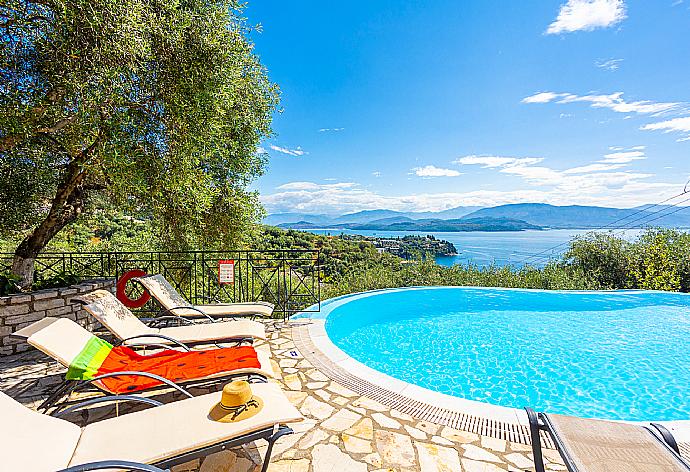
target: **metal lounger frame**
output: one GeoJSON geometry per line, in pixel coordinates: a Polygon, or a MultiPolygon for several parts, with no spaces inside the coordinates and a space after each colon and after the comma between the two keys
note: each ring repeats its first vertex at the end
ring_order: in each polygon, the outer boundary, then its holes
{"type": "MultiPolygon", "coordinates": [[[[546,431],[553,440],[555,445],[569,472],[583,472],[578,469],[568,451],[568,448],[560,437],[555,431],[548,417],[545,413],[538,412],[526,406],[525,410],[528,416],[531,440],[535,466],[535,472],[546,472],[543,459],[540,435],[540,431],[546,431]]],[[[654,430],[649,427],[643,426],[655,438],[668,449],[669,453],[678,457],[683,465],[690,471],[690,466],[680,455],[679,449],[674,437],[662,424],[652,423],[654,430]]]]}
{"type": "Polygon", "coordinates": [[[142,390],[138,390],[137,393],[152,392],[163,389],[174,389],[188,397],[193,397],[186,388],[201,387],[244,377],[251,383],[265,383],[269,380],[264,376],[256,373],[229,373],[224,376],[191,380],[186,382],[181,385],[170,380],[151,373],[131,371],[123,371],[109,373],[86,380],[63,380],[58,386],[37,409],[46,412],[53,407],[55,412],[80,402],[68,400],[69,396],[76,391],[95,392],[101,393],[107,396],[126,396],[126,394],[116,395],[96,383],[102,379],[121,375],[130,376],[139,376],[151,378],[160,381],[161,385],[142,390]],[[67,399],[61,402],[63,398],[67,399]]]}

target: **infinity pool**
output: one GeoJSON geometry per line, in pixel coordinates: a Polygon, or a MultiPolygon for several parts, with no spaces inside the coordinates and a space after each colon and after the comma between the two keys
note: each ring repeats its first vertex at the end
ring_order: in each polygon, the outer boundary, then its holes
{"type": "Polygon", "coordinates": [[[385,374],[429,389],[463,398],[516,408],[528,405],[544,411],[590,417],[639,421],[690,419],[690,294],[631,291],[601,292],[570,292],[479,288],[436,287],[387,290],[354,295],[323,303],[326,331],[333,343],[353,358],[385,374]]]}

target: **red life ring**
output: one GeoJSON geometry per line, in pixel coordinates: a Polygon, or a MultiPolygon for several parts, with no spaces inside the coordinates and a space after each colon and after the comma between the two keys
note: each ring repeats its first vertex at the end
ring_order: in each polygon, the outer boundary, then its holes
{"type": "Polygon", "coordinates": [[[148,302],[150,298],[150,294],[146,291],[143,292],[140,297],[134,300],[130,299],[127,294],[125,289],[128,281],[135,277],[141,277],[147,275],[147,273],[140,269],[134,269],[123,273],[116,283],[116,296],[127,308],[140,308],[148,302]]]}

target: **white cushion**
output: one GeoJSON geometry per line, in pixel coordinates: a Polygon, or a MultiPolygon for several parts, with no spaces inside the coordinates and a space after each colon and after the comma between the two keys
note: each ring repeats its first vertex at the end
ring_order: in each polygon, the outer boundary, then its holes
{"type": "Polygon", "coordinates": [[[89,303],[83,308],[92,315],[117,337],[122,340],[134,336],[155,332],[155,330],[147,326],[140,320],[110,292],[105,290],[97,290],[86,296],[81,297],[89,303]]]}
{"type": "Polygon", "coordinates": [[[73,361],[84,348],[88,342],[94,335],[72,320],[65,318],[55,319],[54,322],[34,332],[27,340],[29,344],[37,348],[58,361],[68,368],[73,361]]]}
{"type": "MultiPolygon", "coordinates": [[[[221,304],[195,305],[194,308],[198,309],[211,316],[246,315],[250,315],[254,314],[269,317],[273,312],[273,305],[264,303],[232,303],[230,304],[221,304]]],[[[183,316],[196,317],[204,316],[199,313],[195,313],[195,315],[185,315],[183,316]]]]}
{"type": "Polygon", "coordinates": [[[171,337],[182,342],[209,341],[232,338],[249,337],[256,339],[266,339],[265,328],[263,324],[252,320],[235,320],[233,321],[227,321],[170,327],[162,328],[158,330],[159,334],[171,337]]]}
{"type": "Polygon", "coordinates": [[[114,458],[150,464],[207,446],[220,443],[247,433],[275,425],[301,421],[303,417],[283,394],[276,384],[251,384],[254,394],[260,396],[264,402],[264,408],[253,417],[234,423],[222,423],[211,420],[208,416],[209,411],[220,399],[220,392],[187,399],[97,422],[85,427],[70,466],[114,458]]]}
{"type": "Polygon", "coordinates": [[[64,420],[41,414],[22,405],[6,395],[0,392],[0,416],[2,423],[0,430],[0,449],[2,453],[0,460],[0,470],[7,471],[52,472],[67,467],[77,446],[81,432],[81,428],[74,424],[64,420]]]}

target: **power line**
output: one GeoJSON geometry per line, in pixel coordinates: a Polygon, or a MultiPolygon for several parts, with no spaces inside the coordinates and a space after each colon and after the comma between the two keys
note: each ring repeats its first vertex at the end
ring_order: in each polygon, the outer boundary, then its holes
{"type": "MultiPolygon", "coordinates": [[[[657,207],[686,194],[690,191],[690,182],[689,180],[682,192],[666,199],[653,205],[642,208],[624,217],[619,218],[602,227],[593,229],[591,231],[609,229],[633,229],[624,227],[631,224],[657,214],[670,208],[665,207],[649,214],[650,209],[657,207]],[[625,224],[623,228],[612,228],[612,226],[641,213],[646,213],[643,216],[625,224]]],[[[531,260],[534,263],[539,263],[552,257],[554,251],[561,248],[569,245],[571,241],[567,241],[546,249],[533,255],[519,261],[518,264],[524,264],[531,260]]],[[[647,222],[655,221],[661,218],[677,212],[686,207],[681,207],[680,209],[671,213],[653,219],[647,222]]],[[[674,207],[690,200],[689,198],[670,206],[674,207]]]]}
{"type": "MultiPolygon", "coordinates": [[[[670,209],[667,207],[652,213],[644,216],[626,224],[623,228],[613,228],[616,230],[621,230],[617,233],[613,231],[612,235],[620,237],[628,230],[641,228],[648,225],[653,222],[679,212],[680,211],[690,208],[690,206],[676,207],[683,203],[690,202],[690,197],[673,205],[674,210],[668,212],[654,218],[648,219],[650,217],[670,209]],[[631,225],[638,221],[643,221],[640,223],[635,225],[631,225]]],[[[553,254],[542,256],[532,260],[535,264],[547,261],[553,254]]],[[[570,242],[565,242],[558,246],[562,246],[570,244],[570,242]]]]}

